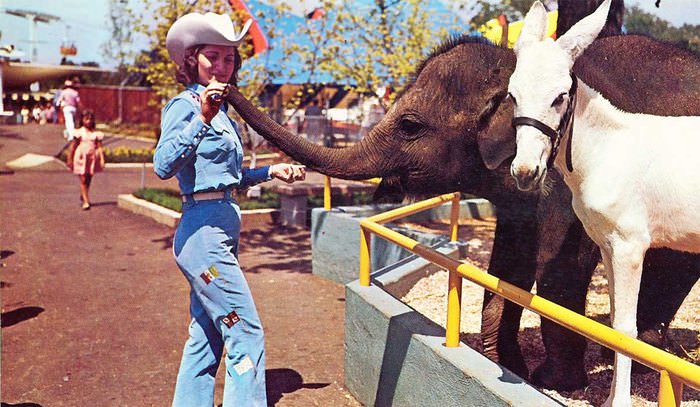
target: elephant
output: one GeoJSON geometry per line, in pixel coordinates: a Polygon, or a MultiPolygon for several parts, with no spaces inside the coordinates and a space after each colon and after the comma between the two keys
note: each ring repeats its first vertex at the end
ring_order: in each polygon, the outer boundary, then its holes
{"type": "MultiPolygon", "coordinates": [[[[398,193],[408,196],[421,196],[460,191],[486,198],[497,207],[497,222],[489,273],[529,291],[536,281],[538,294],[578,313],[584,313],[587,289],[600,255],[597,247],[586,234],[571,208],[571,195],[561,179],[554,174],[543,192],[526,193],[517,190],[509,169],[515,146],[511,104],[505,102],[508,80],[514,68],[515,56],[512,51],[472,37],[461,36],[448,39],[419,64],[410,83],[381,121],[356,145],[345,148],[329,148],[313,144],[288,132],[250,103],[234,88],[226,98],[246,122],[268,140],[294,159],[326,175],[348,179],[383,177],[375,195],[398,193]]],[[[694,54],[644,36],[626,35],[598,39],[578,61],[573,71],[585,82],[598,90],[621,109],[637,112],[671,115],[700,114],[700,60],[694,54]]],[[[587,378],[583,361],[586,343],[584,338],[545,319],[541,326],[546,358],[530,375],[517,342],[518,331],[522,308],[486,291],[482,315],[482,340],[485,355],[521,377],[541,387],[559,390],[575,390],[586,386],[587,378]]],[[[638,320],[639,338],[660,347],[668,325],[700,274],[700,256],[661,250],[650,250],[645,259],[638,320]],[[662,278],[664,268],[675,268],[672,279],[662,278]]]]}

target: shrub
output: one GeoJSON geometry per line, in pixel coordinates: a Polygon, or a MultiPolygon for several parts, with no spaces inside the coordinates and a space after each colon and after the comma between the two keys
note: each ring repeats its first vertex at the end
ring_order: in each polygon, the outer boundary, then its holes
{"type": "MultiPolygon", "coordinates": [[[[179,191],[168,188],[145,188],[134,191],[133,195],[139,198],[176,211],[181,212],[182,208],[182,203],[179,191]]],[[[236,200],[239,204],[241,210],[262,209],[272,208],[275,209],[280,208],[280,197],[278,193],[263,189],[260,199],[255,199],[247,198],[243,192],[236,196],[236,200]]],[[[340,194],[333,194],[332,201],[334,206],[345,205],[364,205],[372,202],[372,194],[361,192],[356,192],[351,196],[347,196],[340,194]]],[[[310,208],[323,206],[323,195],[314,195],[308,197],[308,205],[310,208]]]]}

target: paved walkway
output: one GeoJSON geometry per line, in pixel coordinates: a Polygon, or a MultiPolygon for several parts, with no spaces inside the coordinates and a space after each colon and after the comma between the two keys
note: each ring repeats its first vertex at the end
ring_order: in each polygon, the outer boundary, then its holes
{"type": "MultiPolygon", "coordinates": [[[[0,238],[2,314],[2,406],[169,406],[188,321],[188,287],[170,255],[173,230],[149,219],[116,208],[116,195],[131,192],[141,184],[141,169],[110,169],[96,176],[91,194],[94,207],[89,211],[80,211],[78,178],[54,163],[27,170],[18,170],[13,173],[0,172],[0,238]]],[[[266,329],[268,396],[271,406],[359,406],[343,387],[343,333],[344,287],[312,275],[309,230],[261,225],[251,229],[244,226],[240,258],[266,329]]],[[[60,126],[0,126],[0,166],[27,153],[54,155],[63,143],[60,126]]],[[[148,169],[144,181],[147,186],[175,186],[175,181],[162,182],[148,169]]],[[[217,403],[221,403],[222,368],[218,377],[217,403]]],[[[110,146],[136,142],[114,141],[110,146]]]]}

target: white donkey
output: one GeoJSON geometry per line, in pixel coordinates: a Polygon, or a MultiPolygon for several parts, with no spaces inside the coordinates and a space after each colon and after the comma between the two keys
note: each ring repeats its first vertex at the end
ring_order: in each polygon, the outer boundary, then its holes
{"type": "MultiPolygon", "coordinates": [[[[547,12],[540,2],[533,4],[525,19],[523,30],[515,48],[517,63],[509,84],[509,97],[514,104],[517,151],[510,170],[521,190],[529,190],[541,184],[549,166],[553,164],[562,174],[573,195],[573,208],[590,236],[600,247],[609,282],[612,327],[636,338],[636,313],[644,254],[651,247],[664,247],[696,253],[700,252],[700,146],[700,117],[661,117],[620,111],[593,89],[571,74],[575,59],[596,39],[606,20],[611,0],[606,0],[596,11],[579,22],[556,41],[546,37],[547,12]],[[556,154],[562,144],[562,154],[556,154]]],[[[604,405],[631,406],[630,387],[631,359],[616,353],[611,393],[604,405]]]]}

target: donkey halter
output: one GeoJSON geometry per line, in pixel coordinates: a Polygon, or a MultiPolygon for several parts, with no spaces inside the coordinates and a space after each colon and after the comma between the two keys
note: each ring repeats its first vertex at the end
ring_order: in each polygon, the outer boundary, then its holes
{"type": "Polygon", "coordinates": [[[576,104],[577,79],[573,72],[571,75],[572,80],[572,84],[568,93],[569,97],[569,103],[565,112],[562,116],[557,131],[537,119],[523,116],[519,117],[515,117],[512,121],[512,126],[516,128],[523,125],[534,127],[549,137],[552,143],[552,151],[547,162],[547,168],[551,167],[556,157],[562,137],[566,134],[569,134],[566,147],[566,165],[569,172],[573,172],[571,140],[573,132],[574,111],[576,104]]]}

